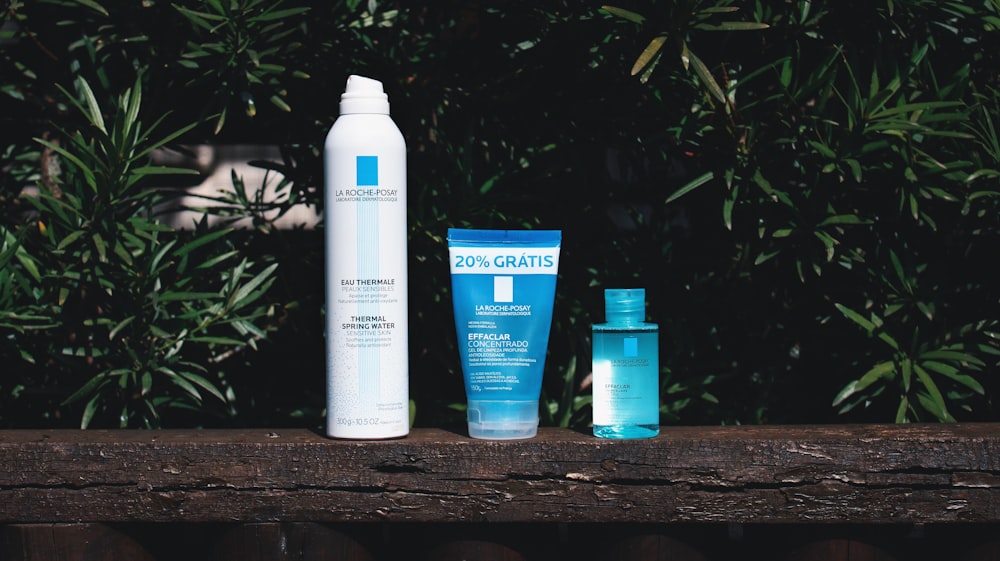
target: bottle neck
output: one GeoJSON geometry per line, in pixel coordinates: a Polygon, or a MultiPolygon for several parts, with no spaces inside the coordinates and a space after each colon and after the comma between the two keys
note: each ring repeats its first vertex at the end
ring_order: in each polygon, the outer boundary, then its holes
{"type": "Polygon", "coordinates": [[[643,323],[645,318],[641,316],[633,314],[607,314],[606,323],[610,325],[623,326],[639,325],[643,323]]]}
{"type": "Polygon", "coordinates": [[[361,114],[366,115],[381,115],[386,116],[390,115],[388,102],[383,100],[371,99],[361,99],[341,100],[339,107],[339,115],[361,114]]]}

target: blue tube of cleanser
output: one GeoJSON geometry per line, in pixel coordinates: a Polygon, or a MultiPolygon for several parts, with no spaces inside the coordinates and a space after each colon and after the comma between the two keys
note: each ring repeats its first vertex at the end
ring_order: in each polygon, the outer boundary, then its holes
{"type": "Polygon", "coordinates": [[[471,437],[498,440],[531,438],[537,434],[541,386],[554,302],[561,237],[561,230],[492,230],[448,229],[448,239],[454,312],[465,387],[468,400],[468,429],[471,437]]]}

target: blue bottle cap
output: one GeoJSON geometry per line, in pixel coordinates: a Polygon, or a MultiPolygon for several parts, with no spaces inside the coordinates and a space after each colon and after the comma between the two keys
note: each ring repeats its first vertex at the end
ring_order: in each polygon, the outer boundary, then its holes
{"type": "Polygon", "coordinates": [[[643,322],[645,318],[645,288],[631,288],[629,289],[605,289],[605,305],[606,321],[610,323],[623,322],[643,322]]]}

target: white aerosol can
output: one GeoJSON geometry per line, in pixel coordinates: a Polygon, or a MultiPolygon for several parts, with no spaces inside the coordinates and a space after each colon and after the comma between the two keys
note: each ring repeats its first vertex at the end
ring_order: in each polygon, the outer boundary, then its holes
{"type": "Polygon", "coordinates": [[[340,100],[339,115],[326,139],[324,152],[325,186],[327,428],[329,437],[352,439],[379,439],[406,436],[409,430],[406,173],[406,148],[403,136],[389,115],[389,101],[380,81],[351,74],[340,100]]]}

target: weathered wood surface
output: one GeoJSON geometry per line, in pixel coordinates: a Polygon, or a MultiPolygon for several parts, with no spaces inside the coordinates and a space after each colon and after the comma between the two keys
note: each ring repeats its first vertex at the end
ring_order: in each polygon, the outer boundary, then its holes
{"type": "Polygon", "coordinates": [[[931,424],[925,425],[876,425],[665,427],[656,439],[612,441],[565,429],[541,429],[537,438],[518,441],[483,441],[445,430],[419,429],[404,439],[384,441],[336,441],[307,430],[101,431],[0,431],[0,522],[252,522],[275,521],[348,522],[552,522],[911,523],[1000,523],[1000,424],[931,424]]]}

